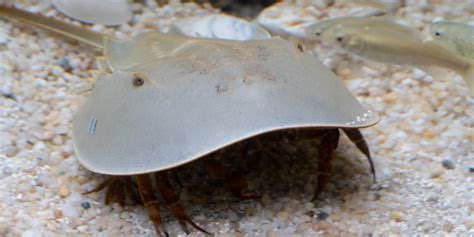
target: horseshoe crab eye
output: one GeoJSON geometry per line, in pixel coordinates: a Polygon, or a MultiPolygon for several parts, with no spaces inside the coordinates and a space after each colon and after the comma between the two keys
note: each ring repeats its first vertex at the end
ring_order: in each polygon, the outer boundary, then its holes
{"type": "Polygon", "coordinates": [[[441,33],[439,32],[435,32],[436,37],[437,36],[441,36],[441,33]]]}
{"type": "Polygon", "coordinates": [[[338,37],[336,39],[338,42],[342,42],[344,38],[342,37],[338,37]]]}
{"type": "Polygon", "coordinates": [[[321,32],[317,32],[316,35],[317,36],[321,36],[321,32]]]}
{"type": "Polygon", "coordinates": [[[132,76],[132,84],[136,87],[142,86],[145,82],[144,76],[142,74],[138,73],[134,73],[132,76]]]}
{"type": "Polygon", "coordinates": [[[297,45],[298,50],[301,52],[305,51],[304,50],[304,48],[302,44],[298,42],[297,45]]]}

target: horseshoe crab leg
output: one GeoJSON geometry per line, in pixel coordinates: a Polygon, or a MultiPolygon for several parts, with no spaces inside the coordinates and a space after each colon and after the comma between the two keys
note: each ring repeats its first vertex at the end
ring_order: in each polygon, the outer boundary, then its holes
{"type": "Polygon", "coordinates": [[[373,181],[376,182],[376,176],[374,164],[370,154],[369,148],[364,138],[359,129],[350,129],[347,128],[343,129],[344,132],[348,137],[364,155],[365,155],[369,162],[372,175],[373,175],[373,181]]]}
{"type": "Polygon", "coordinates": [[[100,191],[106,188],[105,204],[109,204],[113,202],[117,202],[122,207],[126,205],[126,198],[129,197],[133,203],[141,203],[141,201],[133,187],[134,184],[130,176],[111,176],[106,179],[90,191],[84,192],[85,195],[100,191]]]}
{"type": "Polygon", "coordinates": [[[337,146],[337,142],[339,139],[339,133],[338,129],[328,129],[326,134],[322,136],[321,141],[319,152],[318,163],[318,174],[316,190],[312,200],[313,202],[317,198],[318,194],[322,192],[329,180],[331,172],[331,163],[333,152],[337,146]]]}
{"type": "Polygon", "coordinates": [[[162,198],[164,199],[167,209],[175,216],[179,223],[182,229],[188,234],[190,233],[187,228],[187,224],[189,224],[200,231],[207,234],[212,235],[200,227],[192,221],[190,217],[186,214],[185,209],[180,205],[178,195],[174,191],[169,180],[168,171],[155,172],[155,177],[158,188],[162,198]]]}
{"type": "Polygon", "coordinates": [[[234,196],[241,200],[258,199],[262,197],[254,192],[245,192],[244,189],[248,188],[248,183],[244,177],[239,173],[233,170],[229,167],[219,162],[214,160],[209,159],[205,161],[204,168],[212,178],[225,183],[225,189],[229,192],[234,196]]]}
{"type": "Polygon", "coordinates": [[[105,197],[105,204],[107,205],[113,202],[118,202],[118,195],[120,186],[118,184],[114,178],[114,181],[108,186],[105,197]]]}
{"type": "Polygon", "coordinates": [[[127,199],[126,190],[125,181],[121,176],[118,180],[117,178],[116,186],[117,185],[115,197],[114,201],[118,203],[121,207],[124,207],[126,204],[126,197],[127,199]]]}
{"type": "Polygon", "coordinates": [[[128,196],[134,204],[138,203],[143,204],[142,201],[134,188],[135,184],[132,180],[132,177],[130,176],[125,176],[123,177],[124,181],[125,191],[126,196],[128,196]]]}
{"type": "Polygon", "coordinates": [[[82,193],[86,195],[89,194],[101,191],[102,190],[107,187],[114,181],[115,177],[112,176],[107,178],[98,185],[93,189],[89,191],[82,193]]]}
{"type": "Polygon", "coordinates": [[[149,174],[144,174],[135,176],[137,181],[139,192],[144,204],[148,211],[149,216],[154,225],[156,232],[159,236],[169,236],[162,225],[159,211],[157,207],[157,200],[153,190],[151,178],[150,178],[149,174]]]}

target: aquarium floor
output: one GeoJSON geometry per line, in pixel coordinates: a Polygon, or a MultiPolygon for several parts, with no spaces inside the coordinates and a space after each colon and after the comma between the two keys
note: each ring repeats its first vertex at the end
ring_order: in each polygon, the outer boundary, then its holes
{"type": "MultiPolygon", "coordinates": [[[[325,46],[307,46],[308,53],[316,55],[333,70],[362,103],[372,108],[381,117],[378,125],[362,130],[371,148],[378,176],[377,183],[373,183],[366,160],[344,136],[334,157],[333,174],[325,190],[316,201],[311,202],[315,180],[314,164],[307,160],[282,159],[270,164],[244,164],[251,187],[264,196],[258,201],[239,201],[227,196],[217,184],[211,182],[192,166],[182,171],[183,187],[178,188],[183,204],[192,218],[205,229],[219,236],[399,236],[427,235],[432,236],[474,236],[474,99],[470,97],[461,78],[452,73],[442,73],[433,78],[419,70],[408,67],[389,67],[364,61],[325,46]]],[[[44,31],[0,19],[0,236],[153,236],[154,231],[145,209],[141,205],[123,207],[103,204],[104,192],[83,195],[105,177],[91,173],[80,165],[74,152],[71,136],[71,123],[74,114],[87,99],[89,94],[76,92],[92,84],[95,52],[80,44],[60,39],[44,31]]],[[[165,30],[175,16],[202,15],[217,11],[209,7],[202,9],[191,3],[175,4],[162,8],[153,6],[137,11],[134,24],[111,28],[96,25],[91,27],[95,30],[103,30],[121,37],[149,29],[165,30]]],[[[427,28],[433,20],[473,21],[473,9],[462,9],[449,1],[436,1],[434,6],[422,1],[407,0],[408,5],[398,13],[403,20],[427,33],[427,28]]],[[[162,208],[166,227],[173,236],[186,236],[172,216],[162,208]]],[[[59,15],[41,0],[25,6],[32,10],[40,10],[52,16],[59,15]]],[[[345,10],[341,8],[333,11],[332,17],[345,10]]],[[[203,236],[194,229],[190,236],[203,236]]],[[[295,1],[303,5],[311,1],[295,1]]],[[[238,164],[246,161],[232,160],[238,164]]]]}

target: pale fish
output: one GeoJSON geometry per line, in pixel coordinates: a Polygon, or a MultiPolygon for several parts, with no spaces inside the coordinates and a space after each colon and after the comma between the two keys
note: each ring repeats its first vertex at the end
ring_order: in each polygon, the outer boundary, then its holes
{"type": "Polygon", "coordinates": [[[330,19],[316,22],[310,25],[306,26],[304,30],[306,37],[311,39],[312,41],[319,42],[331,37],[332,31],[337,30],[338,27],[353,27],[378,28],[389,29],[395,31],[400,31],[418,37],[416,31],[410,28],[399,23],[390,17],[382,16],[377,17],[343,17],[330,19]]]}
{"type": "Polygon", "coordinates": [[[474,59],[474,26],[466,24],[461,23],[449,22],[436,22],[431,25],[430,30],[434,42],[459,54],[470,59],[474,59]]]}
{"type": "Polygon", "coordinates": [[[471,96],[474,96],[474,74],[473,61],[456,54],[431,42],[425,42],[408,34],[379,28],[375,29],[371,29],[348,27],[340,27],[333,35],[332,42],[346,50],[357,55],[379,62],[390,63],[402,65],[409,65],[423,69],[431,67],[440,67],[452,70],[461,75],[467,84],[470,91],[471,96]]]}

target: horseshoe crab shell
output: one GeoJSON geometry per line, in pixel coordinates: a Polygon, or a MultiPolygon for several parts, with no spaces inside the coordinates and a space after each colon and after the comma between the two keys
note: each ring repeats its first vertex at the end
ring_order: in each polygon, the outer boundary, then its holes
{"type": "MultiPolygon", "coordinates": [[[[131,67],[117,70],[98,79],[88,101],[78,112],[74,120],[73,135],[77,157],[84,166],[94,172],[112,175],[131,175],[165,170],[190,162],[233,143],[268,132],[286,129],[310,127],[364,127],[374,125],[379,118],[362,107],[359,103],[335,76],[315,58],[299,51],[298,46],[278,38],[246,41],[229,41],[186,38],[182,47],[176,47],[169,54],[155,58],[151,57],[131,67]],[[140,83],[135,83],[138,77],[140,83]]],[[[160,37],[157,33],[151,32],[137,37],[160,37]]],[[[128,48],[124,55],[133,54],[133,48],[128,48]]]]}
{"type": "Polygon", "coordinates": [[[213,14],[208,16],[185,18],[173,22],[173,28],[183,35],[191,37],[212,38],[221,39],[236,40],[240,41],[254,39],[264,39],[271,38],[270,33],[261,27],[257,25],[240,18],[224,14],[213,14]]]}
{"type": "Polygon", "coordinates": [[[132,12],[127,0],[53,0],[52,3],[60,12],[74,19],[87,23],[109,25],[119,25],[129,21],[132,17],[132,12]]]}

